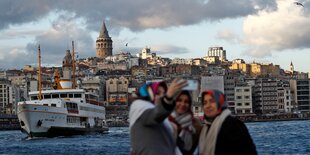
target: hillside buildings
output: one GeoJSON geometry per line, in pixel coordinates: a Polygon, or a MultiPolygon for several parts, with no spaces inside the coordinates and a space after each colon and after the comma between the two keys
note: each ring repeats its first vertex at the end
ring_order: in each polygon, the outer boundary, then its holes
{"type": "MultiPolygon", "coordinates": [[[[195,91],[191,92],[193,97],[193,105],[192,110],[196,116],[202,116],[201,102],[201,92],[208,89],[217,89],[225,93],[229,108],[234,115],[247,116],[265,116],[276,115],[286,113],[292,114],[297,113],[310,113],[310,90],[309,73],[302,73],[295,71],[292,61],[287,71],[272,63],[264,64],[256,62],[248,63],[241,59],[227,60],[226,51],[223,47],[209,47],[207,55],[200,58],[176,58],[172,59],[162,57],[151,51],[151,47],[145,47],[135,53],[139,53],[135,56],[128,52],[121,52],[113,54],[113,42],[109,34],[104,22],[96,42],[96,52],[94,52],[95,57],[85,58],[81,58],[76,61],[77,70],[75,75],[77,80],[77,86],[83,88],[88,92],[96,93],[100,97],[100,102],[106,106],[107,112],[107,118],[111,121],[121,121],[126,122],[128,118],[128,110],[130,103],[130,99],[141,85],[148,81],[164,80],[169,82],[176,77],[180,77],[184,79],[193,79],[199,81],[199,89],[195,91]]],[[[17,102],[27,98],[28,92],[37,90],[37,68],[27,65],[22,70],[14,70],[0,71],[0,91],[0,113],[16,113],[15,107],[17,102]]],[[[70,78],[73,76],[69,70],[71,70],[72,56],[69,50],[64,52],[64,56],[62,67],[46,67],[42,68],[43,89],[53,89],[52,83],[55,70],[59,70],[64,78],[70,78]]]]}

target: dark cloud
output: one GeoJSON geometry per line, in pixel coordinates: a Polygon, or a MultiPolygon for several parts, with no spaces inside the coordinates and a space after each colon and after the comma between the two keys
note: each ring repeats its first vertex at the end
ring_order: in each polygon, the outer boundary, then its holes
{"type": "Polygon", "coordinates": [[[0,3],[0,30],[6,28],[11,25],[18,24],[26,23],[36,21],[41,18],[48,14],[52,9],[47,2],[38,0],[31,0],[27,1],[21,0],[13,0],[15,1],[7,0],[1,0],[0,3]]]}
{"type": "Polygon", "coordinates": [[[52,1],[46,0],[29,0],[25,1],[19,0],[4,0],[0,2],[0,29],[6,28],[10,25],[36,21],[51,12],[60,11],[66,11],[74,13],[78,17],[85,18],[87,28],[93,30],[99,30],[102,20],[106,19],[113,29],[120,29],[125,27],[135,31],[139,31],[151,28],[164,28],[183,25],[189,25],[198,23],[207,20],[219,20],[225,18],[231,18],[243,16],[250,14],[256,13],[255,7],[264,8],[269,7],[274,9],[273,0],[263,0],[259,3],[254,0],[245,0],[231,1],[227,2],[227,0],[211,0],[207,1],[201,0],[168,0],[155,0],[157,1],[149,0],[87,0],[56,0],[52,1]]]}

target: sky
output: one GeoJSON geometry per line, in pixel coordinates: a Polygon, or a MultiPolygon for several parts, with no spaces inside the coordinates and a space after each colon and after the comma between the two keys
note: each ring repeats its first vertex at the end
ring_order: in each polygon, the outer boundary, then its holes
{"type": "Polygon", "coordinates": [[[36,66],[38,61],[37,46],[41,47],[42,64],[46,66],[60,66],[66,50],[71,48],[71,41],[75,41],[75,51],[80,58],[96,57],[95,43],[104,20],[110,35],[113,41],[113,53],[128,52],[135,54],[148,47],[159,56],[172,58],[200,58],[205,57],[209,47],[220,46],[226,49],[227,60],[243,59],[248,63],[256,62],[263,63],[272,63],[278,65],[283,69],[288,70],[291,62],[293,62],[295,70],[303,72],[310,72],[310,23],[310,0],[240,0],[234,1],[226,0],[110,0],[13,0],[0,0],[0,70],[11,69],[21,69],[25,65],[31,65],[36,66]]]}

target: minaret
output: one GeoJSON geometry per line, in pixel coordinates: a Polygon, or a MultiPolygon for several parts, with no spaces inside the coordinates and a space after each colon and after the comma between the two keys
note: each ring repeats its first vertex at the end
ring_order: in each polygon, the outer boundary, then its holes
{"type": "Polygon", "coordinates": [[[104,21],[99,35],[99,36],[96,41],[96,57],[99,58],[106,58],[108,56],[112,56],[112,48],[113,50],[112,44],[112,40],[110,36],[109,38],[109,35],[104,21]]]}
{"type": "Polygon", "coordinates": [[[69,49],[68,51],[67,49],[65,57],[63,59],[63,63],[62,67],[63,71],[63,79],[71,80],[72,75],[71,71],[72,73],[72,57],[69,49]]]}
{"type": "Polygon", "coordinates": [[[294,74],[294,67],[292,62],[291,60],[290,69],[291,74],[294,74]]]}

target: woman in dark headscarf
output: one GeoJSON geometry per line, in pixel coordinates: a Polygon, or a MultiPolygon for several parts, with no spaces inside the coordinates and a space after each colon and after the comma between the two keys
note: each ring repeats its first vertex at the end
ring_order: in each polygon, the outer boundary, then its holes
{"type": "Polygon", "coordinates": [[[202,93],[202,106],[204,114],[204,118],[205,124],[201,132],[199,142],[199,154],[204,155],[224,155],[229,154],[248,155],[257,154],[256,148],[246,127],[245,124],[236,118],[231,116],[231,112],[227,108],[228,106],[225,100],[225,95],[221,92],[217,90],[209,90],[202,93]]]}
{"type": "Polygon", "coordinates": [[[183,90],[178,96],[175,101],[176,106],[175,109],[169,117],[169,121],[177,128],[177,144],[183,155],[189,155],[193,154],[198,144],[199,136],[201,129],[201,124],[199,119],[194,117],[191,109],[192,103],[190,92],[186,90],[183,90]]]}
{"type": "Polygon", "coordinates": [[[176,138],[173,136],[174,132],[173,128],[169,122],[167,118],[175,107],[173,100],[177,96],[181,89],[187,85],[186,81],[179,79],[174,79],[168,88],[164,82],[159,82],[149,83],[142,86],[139,90],[137,99],[133,101],[130,107],[129,116],[129,123],[131,146],[131,154],[148,155],[172,155],[177,154],[177,151],[179,151],[176,146],[176,138]]]}

